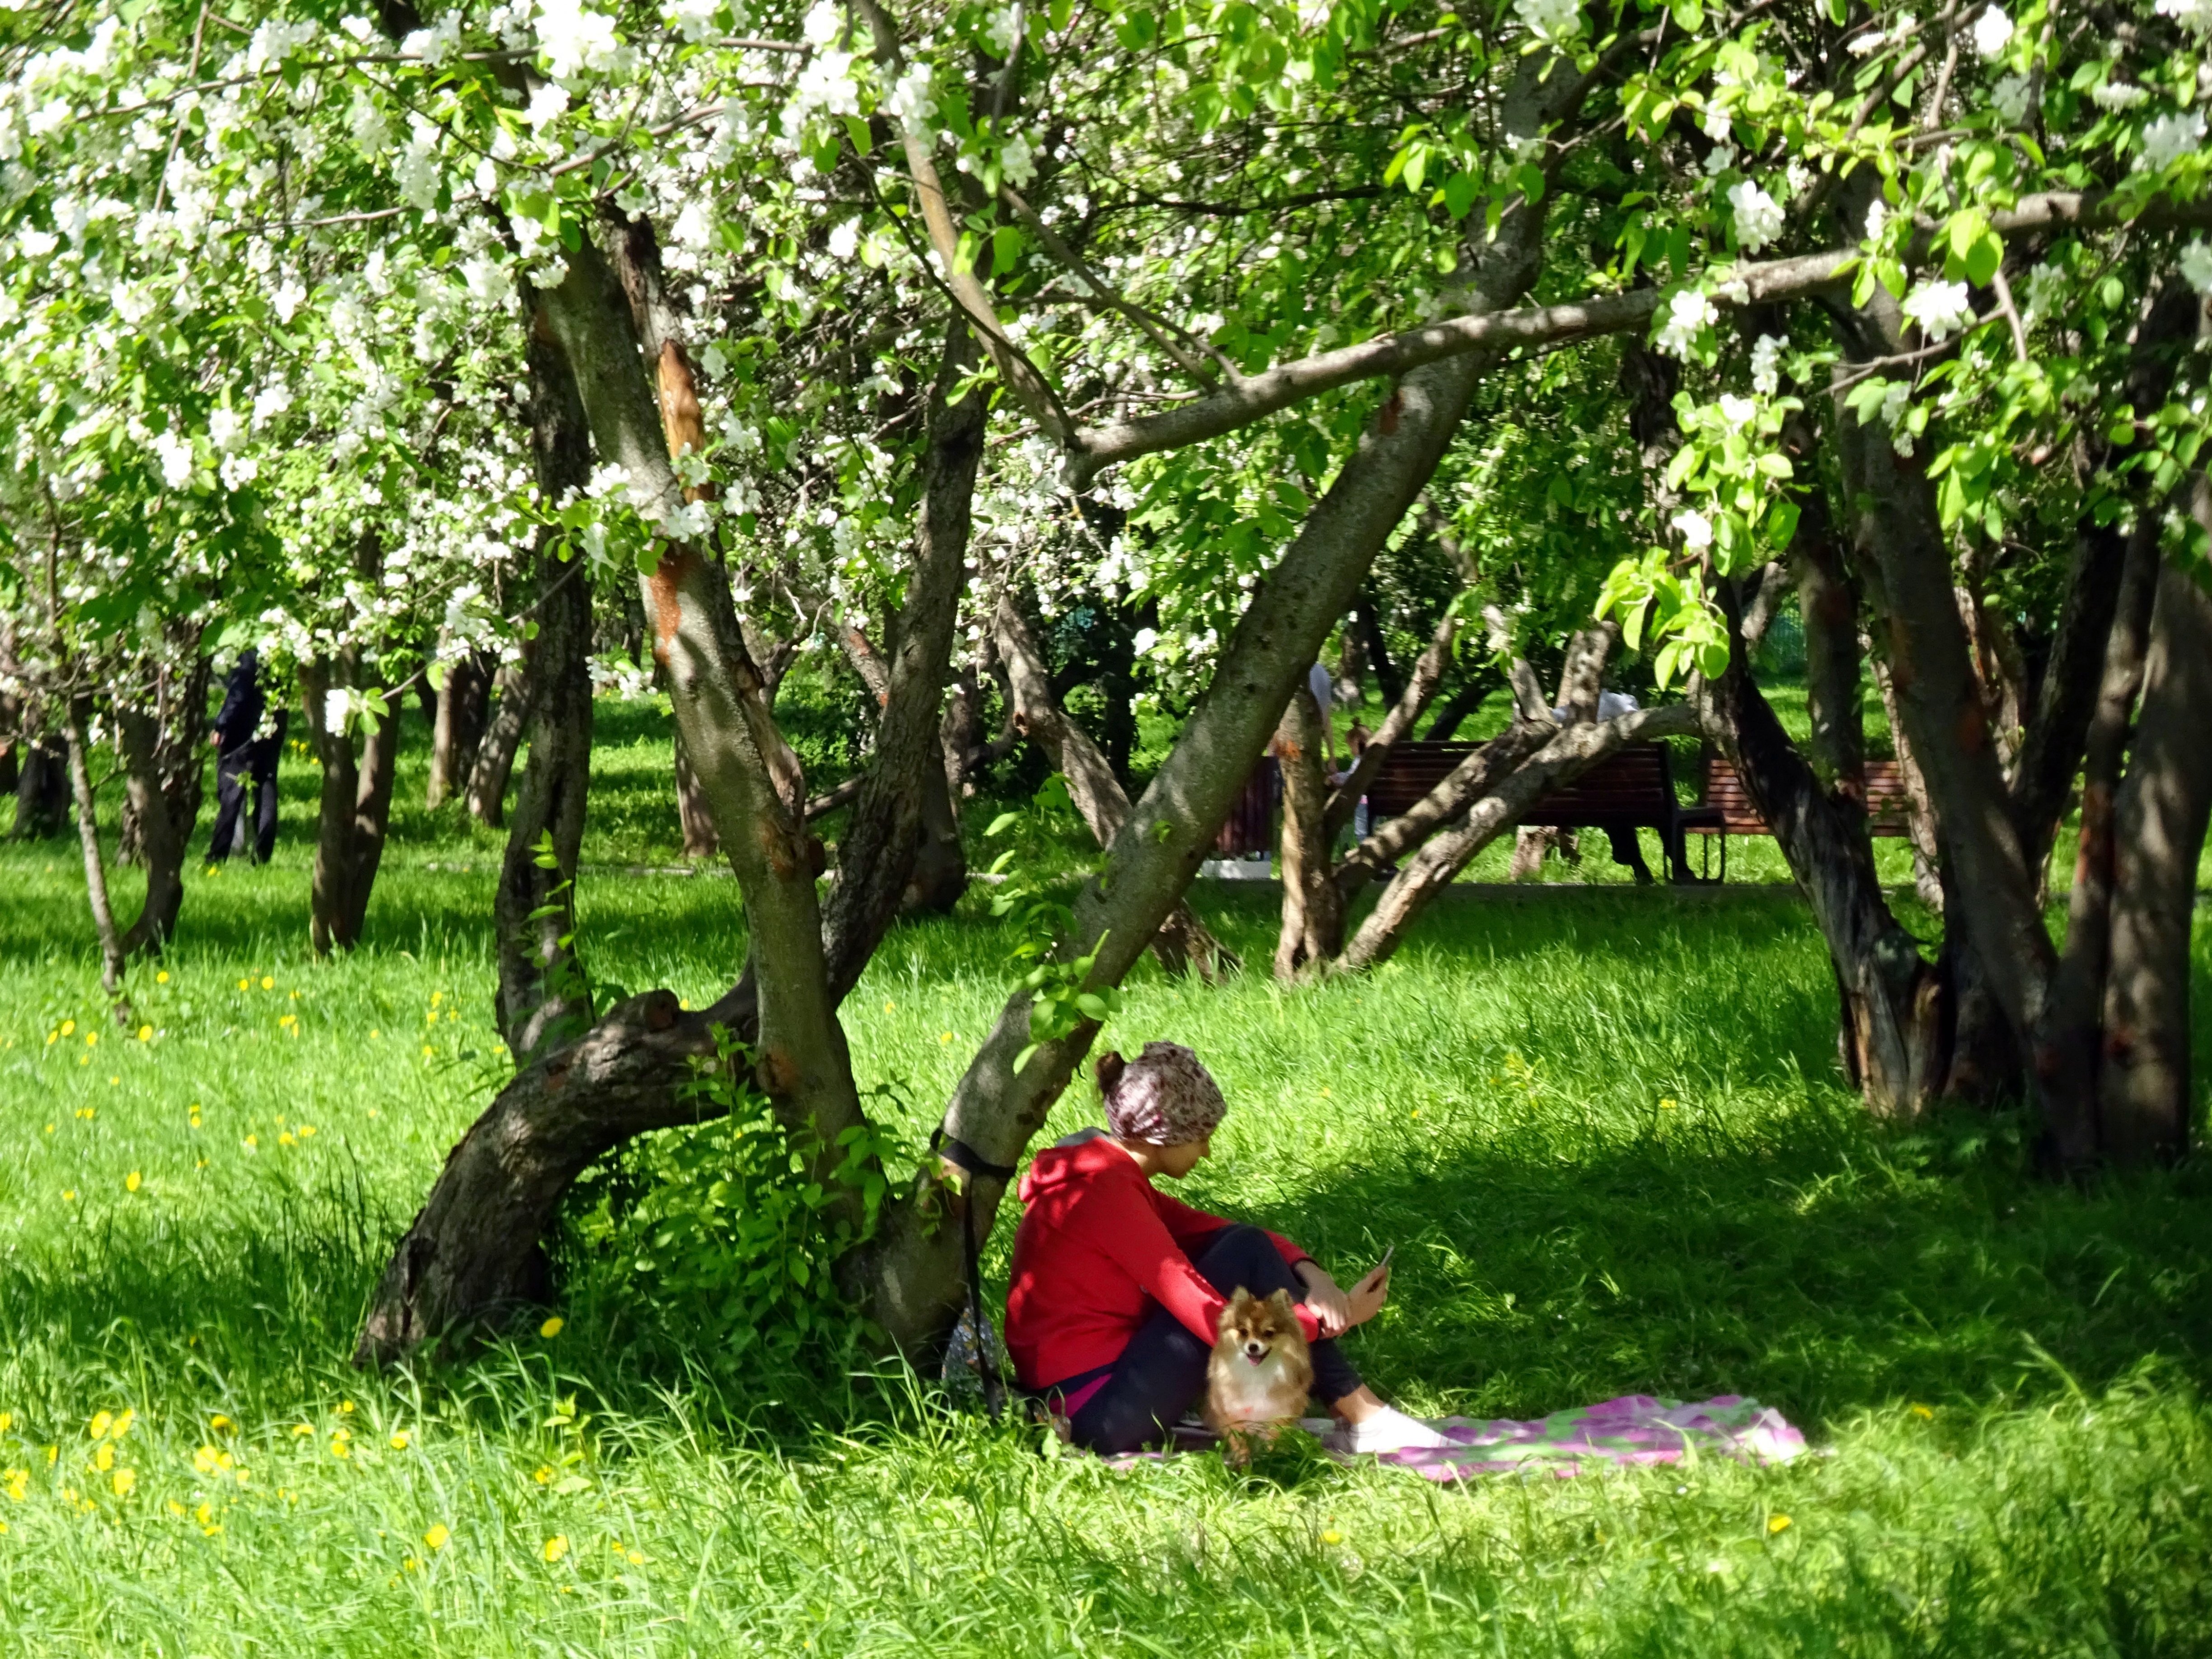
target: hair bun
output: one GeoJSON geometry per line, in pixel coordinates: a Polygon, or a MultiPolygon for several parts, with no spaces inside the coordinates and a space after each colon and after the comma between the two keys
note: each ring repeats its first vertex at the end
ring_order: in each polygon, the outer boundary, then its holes
{"type": "Polygon", "coordinates": [[[1108,1049],[1096,1060],[1094,1070],[1102,1094],[1111,1092],[1128,1064],[1118,1051],[1108,1049]]]}

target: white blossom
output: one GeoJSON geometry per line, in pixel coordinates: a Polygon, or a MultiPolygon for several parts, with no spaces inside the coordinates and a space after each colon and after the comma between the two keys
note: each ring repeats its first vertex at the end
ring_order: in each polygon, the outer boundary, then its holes
{"type": "Polygon", "coordinates": [[[1737,159],[1737,149],[1731,143],[1722,143],[1715,146],[1706,157],[1702,168],[1707,178],[1717,178],[1734,167],[1737,159]]]}
{"type": "Polygon", "coordinates": [[[1991,105],[2008,125],[2016,126],[2025,124],[2028,115],[2033,96],[2033,84],[2031,77],[2024,75],[2008,75],[2001,78],[1990,90],[1991,105]]]}
{"type": "Polygon", "coordinates": [[[134,328],[155,309],[155,297],[143,288],[126,283],[118,283],[111,293],[111,302],[118,317],[126,324],[134,328]]]}
{"type": "Polygon", "coordinates": [[[827,240],[827,250],[832,257],[841,261],[850,259],[857,250],[859,237],[857,221],[845,220],[833,228],[827,240]]]}
{"type": "Polygon", "coordinates": [[[992,55],[1003,60],[1011,57],[1015,46],[1021,18],[1018,7],[1009,5],[989,14],[982,32],[983,42],[992,55]]]}
{"type": "Polygon", "coordinates": [[[307,290],[296,278],[288,278],[271,296],[271,305],[281,324],[288,325],[307,296],[307,290]]]}
{"type": "Polygon", "coordinates": [[[365,92],[356,90],[349,113],[349,125],[355,146],[366,159],[374,160],[391,146],[392,136],[390,125],[382,110],[365,92]]]}
{"type": "Polygon", "coordinates": [[[1717,402],[1720,411],[1732,430],[1738,430],[1749,424],[1757,416],[1757,404],[1753,399],[1723,392],[1717,402]]]}
{"type": "Polygon", "coordinates": [[[442,65],[459,52],[462,12],[457,9],[449,11],[432,27],[410,32],[402,42],[401,50],[404,54],[421,58],[432,66],[442,65]]]}
{"type": "Polygon", "coordinates": [[[2202,238],[2192,240],[2182,252],[2179,259],[2179,267],[2182,275],[2200,295],[2212,294],[2212,248],[2202,238]]]}
{"type": "Polygon", "coordinates": [[[2159,118],[2147,125],[2142,133],[2142,151],[2135,164],[2135,171],[2160,171],[2197,149],[2207,131],[2203,115],[2193,111],[2159,118]]]}
{"type": "Polygon", "coordinates": [[[60,239],[53,234],[27,225],[18,234],[18,246],[24,258],[32,260],[45,258],[58,247],[60,239]]]}
{"type": "Polygon", "coordinates": [[[511,291],[505,270],[500,263],[488,252],[480,252],[464,263],[460,270],[471,298],[482,305],[495,305],[504,301],[511,291]]]}
{"type": "Polygon", "coordinates": [[[556,80],[571,80],[585,70],[605,70],[616,67],[622,56],[612,19],[584,8],[581,0],[538,0],[538,15],[535,24],[539,46],[549,60],[550,71],[556,80]]]}
{"type": "Polygon", "coordinates": [[[252,424],[254,430],[258,431],[289,410],[293,400],[289,388],[281,381],[275,381],[263,387],[255,396],[252,407],[252,424]]]}
{"type": "Polygon", "coordinates": [[[2212,0],[2157,0],[2155,9],[2159,15],[2172,17],[2185,29],[2201,39],[2212,32],[2212,0]]]}
{"type": "Polygon", "coordinates": [[[1878,416],[1891,431],[1893,449],[1899,456],[1908,458],[1913,453],[1914,441],[1905,419],[1911,396],[1911,386],[1907,381],[1887,382],[1878,416]]]}
{"type": "Polygon", "coordinates": [[[1730,142],[1732,129],[1732,117],[1727,110],[1714,105],[1706,110],[1701,125],[1705,136],[1717,144],[1726,144],[1730,142]]]}
{"type": "Polygon", "coordinates": [[[1939,342],[1959,331],[1974,320],[1966,283],[1934,281],[1919,283],[1903,300],[1900,308],[1905,318],[1917,325],[1929,342],[1939,342]]]}
{"type": "Polygon", "coordinates": [[[558,84],[550,81],[542,82],[533,90],[524,112],[524,118],[533,130],[541,130],[563,114],[569,106],[570,100],[568,91],[558,84]]]}
{"type": "Polygon", "coordinates": [[[793,101],[786,114],[786,131],[793,133],[815,111],[832,115],[857,115],[859,112],[857,88],[849,76],[854,56],[848,52],[825,49],[817,53],[797,76],[793,101]]]}
{"type": "Polygon", "coordinates": [[[160,462],[165,483],[171,489],[182,489],[189,483],[193,466],[193,452],[190,441],[171,430],[155,434],[151,445],[160,462]]]}
{"type": "Polygon", "coordinates": [[[219,469],[219,475],[225,489],[234,491],[241,489],[258,478],[259,462],[254,456],[243,454],[230,454],[224,458],[219,469]]]}
{"type": "Polygon", "coordinates": [[[1539,39],[1549,42],[1572,39],[1583,33],[1583,22],[1578,0],[1515,0],[1514,11],[1526,27],[1539,39]]]}
{"type": "Polygon", "coordinates": [[[1704,293],[1686,289],[1675,294],[1670,301],[1668,319],[1655,342],[1661,351],[1680,358],[1693,350],[1700,333],[1717,319],[1718,313],[1704,293]]]}
{"type": "Polygon", "coordinates": [[[927,130],[935,112],[936,104],[933,91],[931,70],[927,64],[918,62],[910,64],[892,87],[887,103],[902,127],[915,131],[927,130]]]}
{"type": "Polygon", "coordinates": [[[234,410],[218,406],[209,413],[208,432],[210,441],[218,451],[228,453],[236,449],[246,439],[246,422],[234,410]]]}
{"type": "Polygon", "coordinates": [[[673,0],[665,12],[668,21],[678,29],[687,42],[695,44],[704,40],[714,31],[716,16],[721,0],[673,0]]]}
{"type": "Polygon", "coordinates": [[[1018,133],[1007,140],[1000,153],[1000,166],[1003,177],[1017,189],[1027,187],[1036,173],[1034,155],[1025,137],[1018,133]]]}
{"type": "Polygon", "coordinates": [[[2147,88],[2129,82],[2108,80],[2091,89],[2090,97],[2098,106],[2107,111],[2120,112],[2135,107],[2147,100],[2150,94],[2147,88]]]}
{"type": "Polygon", "coordinates": [[[1711,525],[1704,514],[1693,510],[1686,510],[1676,514],[1670,522],[1673,528],[1681,534],[1686,548],[1692,551],[1701,552],[1711,544],[1714,534],[1711,525]]]}
{"type": "Polygon", "coordinates": [[[1760,396],[1773,397],[1778,392],[1781,355],[1787,346],[1786,338],[1762,334],[1754,344],[1751,357],[1751,374],[1753,388],[1760,396]]]}
{"type": "Polygon", "coordinates": [[[1976,50],[1984,61],[1993,61],[2004,52],[2014,33],[2014,26],[2003,9],[1993,1],[1985,6],[1974,25],[1973,36],[1976,50]]]}
{"type": "Polygon", "coordinates": [[[1746,251],[1756,252],[1780,235],[1785,218],[1783,208],[1758,184],[1747,179],[1729,188],[1727,195],[1734,213],[1734,226],[1738,242],[1746,251]]]}
{"type": "Polygon", "coordinates": [[[802,22],[802,36],[807,45],[817,48],[827,47],[838,39],[843,28],[842,10],[835,0],[816,0],[816,3],[808,10],[802,22]]]}
{"type": "Polygon", "coordinates": [[[2037,266],[2028,276],[2027,309],[2031,315],[2049,316],[2059,301],[2066,286],[2066,273],[2056,264],[2046,264],[2037,266]]]}
{"type": "Polygon", "coordinates": [[[394,179],[409,204],[425,214],[435,210],[441,175],[433,136],[419,131],[393,163],[394,179]]]}

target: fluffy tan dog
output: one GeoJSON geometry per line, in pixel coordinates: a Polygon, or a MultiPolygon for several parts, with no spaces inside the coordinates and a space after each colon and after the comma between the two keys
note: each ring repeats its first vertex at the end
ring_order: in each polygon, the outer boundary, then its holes
{"type": "Polygon", "coordinates": [[[1307,1343],[1288,1292],[1279,1290],[1261,1299],[1240,1286],[1224,1309],[1209,1365],[1205,1421],[1223,1436],[1226,1459],[1237,1466],[1249,1462],[1252,1437],[1271,1442],[1284,1423],[1300,1417],[1310,1395],[1314,1376],[1307,1343]]]}

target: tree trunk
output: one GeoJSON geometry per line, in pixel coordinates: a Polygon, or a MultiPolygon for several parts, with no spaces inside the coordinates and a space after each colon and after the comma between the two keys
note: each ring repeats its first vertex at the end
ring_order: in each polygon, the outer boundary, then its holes
{"type": "Polygon", "coordinates": [[[465,790],[485,733],[491,679],[482,654],[470,650],[448,659],[436,707],[426,801],[428,810],[436,811],[451,797],[465,790]]]}
{"type": "MultiPolygon", "coordinates": [[[[140,815],[149,789],[159,794],[172,828],[167,832],[178,844],[180,860],[188,845],[203,799],[207,693],[213,663],[198,651],[199,630],[195,625],[180,642],[179,655],[191,665],[187,672],[177,675],[165,660],[155,663],[154,680],[152,747],[143,760],[148,787],[132,789],[126,797],[122,819],[118,863],[138,864],[146,859],[140,815]]],[[[126,746],[125,766],[132,762],[126,746]]]]}
{"type": "Polygon", "coordinates": [[[70,777],[74,794],[88,898],[102,958],[102,986],[112,994],[120,989],[126,958],[114,920],[107,886],[96,817],[96,805],[89,769],[89,696],[77,696],[67,704],[70,777]]]}
{"type": "Polygon", "coordinates": [[[1409,676],[1394,698],[1391,711],[1368,742],[1342,781],[1330,793],[1326,810],[1326,844],[1332,848],[1396,744],[1406,738],[1436,691],[1450,661],[1456,633],[1456,619],[1447,611],[1409,676]]]}
{"type": "Polygon", "coordinates": [[[467,777],[466,800],[469,814],[485,827],[498,829],[503,821],[505,799],[522,737],[534,713],[536,688],[526,662],[501,666],[495,678],[497,695],[467,777]]]}
{"type": "MultiPolygon", "coordinates": [[[[578,1039],[592,1020],[592,996],[574,949],[575,881],[586,816],[592,735],[592,708],[589,667],[592,593],[582,563],[556,566],[543,538],[538,554],[537,636],[529,642],[531,683],[538,689],[532,716],[530,750],[506,848],[494,908],[501,1030],[519,1070],[578,1039]]],[[[587,483],[591,471],[590,434],[573,373],[540,307],[535,309],[526,349],[532,394],[532,443],[539,495],[550,502],[587,483]]]]}
{"type": "MultiPolygon", "coordinates": [[[[2206,742],[2205,720],[2212,707],[2212,600],[2191,574],[2167,563],[2160,571],[2133,754],[2117,801],[2117,866],[2104,1011],[2104,1064],[2098,1080],[2098,1146],[2106,1159],[2123,1164],[2173,1161],[2186,1151],[2191,1109],[2191,941],[2198,866],[2212,811],[2212,743],[2206,742]]],[[[2199,522],[2212,526],[2212,495],[2199,478],[2196,509],[2199,522]]]]}
{"type": "Polygon", "coordinates": [[[1390,656],[1387,636],[1370,584],[1363,585],[1354,611],[1357,638],[1378,682],[1385,702],[1395,706],[1405,694],[1406,683],[1390,656]]]}
{"type": "Polygon", "coordinates": [[[988,418],[987,399],[974,390],[951,402],[981,356],[968,323],[957,314],[946,323],[938,374],[929,400],[921,521],[888,672],[873,753],[839,846],[839,873],[825,915],[830,982],[838,995],[855,982],[895,915],[908,902],[947,908],[965,884],[957,830],[944,783],[940,712],[961,594],[965,586],[973,497],[988,418]],[[930,856],[918,866],[917,853],[927,837],[930,856]]]}
{"type": "MultiPolygon", "coordinates": [[[[1068,785],[1071,799],[1102,849],[1110,849],[1130,817],[1131,805],[1104,756],[1052,697],[1048,674],[1028,623],[1010,592],[1002,593],[994,611],[994,634],[1005,670],[1016,729],[1038,744],[1068,785]]],[[[1222,974],[1241,965],[1237,958],[1213,937],[1185,902],[1179,900],[1152,938],[1152,949],[1162,967],[1173,977],[1195,969],[1203,983],[1215,984],[1222,974]]]]}
{"type": "Polygon", "coordinates": [[[118,733],[123,758],[127,799],[137,826],[139,859],[146,871],[147,886],[142,913],[119,941],[125,957],[144,951],[160,952],[173,935],[184,893],[182,870],[192,824],[191,817],[180,817],[162,772],[164,731],[157,711],[135,708],[118,710],[118,733]]]}
{"type": "Polygon", "coordinates": [[[68,812],[70,787],[67,740],[45,732],[37,737],[23,739],[21,765],[15,791],[15,815],[10,834],[16,840],[45,840],[58,835],[68,812]]]}
{"type": "Polygon", "coordinates": [[[673,774],[682,844],[682,855],[686,860],[701,861],[716,857],[720,846],[709,802],[695,769],[690,763],[679,725],[673,735],[674,764],[673,774]]]}
{"type": "Polygon", "coordinates": [[[1322,757],[1322,714],[1308,687],[1292,693],[1278,726],[1274,745],[1284,780],[1284,810],[1280,850],[1284,899],[1281,924],[1273,966],[1278,981],[1295,981],[1303,967],[1324,968],[1340,947],[1343,930],[1342,901],[1330,875],[1327,822],[1327,787],[1322,757]]]}

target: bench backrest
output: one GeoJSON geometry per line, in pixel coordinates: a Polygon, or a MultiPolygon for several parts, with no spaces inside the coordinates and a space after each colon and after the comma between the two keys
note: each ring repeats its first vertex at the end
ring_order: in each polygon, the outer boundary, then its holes
{"type": "MultiPolygon", "coordinates": [[[[1719,810],[1723,816],[1717,832],[1735,835],[1764,835],[1771,833],[1732,765],[1717,755],[1707,759],[1701,805],[1719,810]]],[[[1908,834],[1910,805],[1901,763],[1893,759],[1864,762],[1864,776],[1869,834],[1877,836],[1899,837],[1908,834]]]]}
{"type": "MultiPolygon", "coordinates": [[[[1632,744],[1597,763],[1575,781],[1546,795],[1522,821],[1532,824],[1593,825],[1612,821],[1659,822],[1675,807],[1665,750],[1656,744],[1632,744]]],[[[1412,741],[1395,744],[1368,787],[1366,799],[1377,819],[1399,816],[1408,811],[1481,744],[1474,743],[1412,741]]]]}

